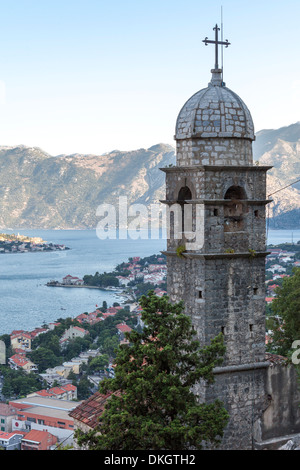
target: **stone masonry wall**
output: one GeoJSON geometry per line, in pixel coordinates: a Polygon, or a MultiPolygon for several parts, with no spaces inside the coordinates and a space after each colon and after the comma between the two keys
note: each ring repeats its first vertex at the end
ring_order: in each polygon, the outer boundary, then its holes
{"type": "Polygon", "coordinates": [[[263,367],[258,369],[234,371],[223,371],[215,374],[215,383],[211,386],[207,387],[205,401],[211,402],[217,399],[221,400],[229,414],[229,421],[224,431],[224,435],[220,449],[229,450],[253,450],[255,435],[255,423],[261,416],[266,406],[267,398],[265,392],[265,379],[267,367],[263,367]]]}
{"type": "Polygon", "coordinates": [[[205,139],[195,139],[178,140],[176,144],[176,161],[178,166],[205,165],[252,165],[253,161],[252,148],[252,141],[245,139],[225,138],[215,139],[211,138],[205,139]]]}
{"type": "Polygon", "coordinates": [[[170,254],[167,258],[168,276],[168,292],[172,302],[184,301],[186,314],[191,318],[201,345],[208,344],[221,330],[224,334],[226,352],[224,362],[215,375],[215,383],[207,388],[201,381],[194,389],[200,401],[210,402],[218,399],[223,402],[230,415],[221,448],[228,449],[252,449],[253,423],[260,417],[265,405],[265,368],[255,370],[256,365],[265,362],[264,323],[264,312],[265,304],[263,291],[265,266],[264,257],[256,258],[240,258],[235,255],[230,255],[219,258],[213,257],[209,260],[204,254],[202,257],[189,255],[183,259],[170,254]],[[245,370],[238,370],[244,366],[245,370]]]}
{"type": "MultiPolygon", "coordinates": [[[[264,251],[266,242],[265,233],[265,216],[266,194],[265,190],[266,178],[266,167],[252,166],[248,168],[241,168],[237,173],[236,168],[226,167],[199,167],[177,167],[164,170],[167,174],[166,183],[166,198],[169,210],[175,209],[181,213],[181,208],[176,203],[180,189],[186,186],[191,190],[194,210],[196,205],[204,204],[205,208],[200,214],[204,216],[202,221],[195,216],[192,230],[198,233],[200,229],[204,229],[204,243],[199,251],[203,253],[223,253],[230,249],[236,252],[264,251]],[[240,202],[224,200],[226,192],[232,186],[240,187],[245,191],[246,199],[240,202]],[[235,224],[235,220],[240,221],[235,224]]],[[[183,238],[175,241],[171,238],[168,243],[169,249],[174,250],[179,245],[184,243],[183,238]]],[[[179,214],[180,229],[181,227],[181,218],[179,214]]]]}

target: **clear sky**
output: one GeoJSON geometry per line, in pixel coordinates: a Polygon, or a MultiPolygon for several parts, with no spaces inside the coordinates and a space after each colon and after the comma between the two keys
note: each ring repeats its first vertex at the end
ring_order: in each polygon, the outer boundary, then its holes
{"type": "Polygon", "coordinates": [[[0,146],[21,144],[40,147],[52,155],[67,153],[90,153],[101,154],[115,149],[124,150],[147,148],[160,142],[175,145],[173,138],[177,115],[185,102],[190,96],[208,84],[214,63],[214,48],[203,44],[202,40],[207,36],[214,39],[213,26],[221,21],[221,5],[223,9],[224,38],[232,44],[224,50],[224,80],[229,88],[239,94],[251,111],[256,131],[267,128],[278,128],[300,121],[300,47],[299,34],[300,0],[294,0],[108,0],[0,0],[0,146]]]}

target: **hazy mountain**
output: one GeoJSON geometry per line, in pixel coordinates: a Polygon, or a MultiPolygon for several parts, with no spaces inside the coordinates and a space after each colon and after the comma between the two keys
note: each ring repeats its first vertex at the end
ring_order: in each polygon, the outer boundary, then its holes
{"type": "Polygon", "coordinates": [[[271,195],[272,202],[266,207],[269,214],[270,228],[283,228],[300,229],[300,182],[292,185],[285,189],[279,190],[300,179],[300,122],[288,126],[275,130],[262,130],[256,134],[256,140],[253,145],[254,155],[254,159],[259,161],[260,165],[270,165],[274,167],[268,171],[267,184],[267,194],[271,195]]]}
{"type": "MultiPolygon", "coordinates": [[[[103,155],[83,155],[79,154],[51,156],[39,148],[29,148],[24,146],[10,147],[0,147],[0,228],[25,228],[95,228],[100,218],[96,214],[97,207],[104,202],[117,205],[119,196],[127,196],[129,205],[133,203],[144,203],[149,204],[165,198],[165,174],[158,169],[175,163],[175,151],[173,147],[163,144],[159,144],[147,149],[141,149],[130,151],[115,150],[103,155]]],[[[254,159],[265,165],[272,165],[273,169],[268,172],[267,193],[271,194],[300,178],[300,122],[275,130],[263,130],[257,133],[257,138],[253,145],[254,159]]],[[[300,228],[300,182],[271,196],[274,202],[269,205],[270,227],[283,228],[300,228]]]]}
{"type": "Polygon", "coordinates": [[[0,227],[25,228],[95,228],[99,220],[96,214],[97,207],[103,203],[118,204],[118,196],[127,196],[129,205],[135,202],[144,203],[156,202],[164,197],[164,173],[158,169],[163,166],[167,166],[175,161],[174,149],[170,145],[160,144],[147,149],[142,149],[126,152],[116,150],[104,155],[66,155],[52,156],[37,148],[29,148],[24,146],[12,147],[0,147],[0,227]]]}

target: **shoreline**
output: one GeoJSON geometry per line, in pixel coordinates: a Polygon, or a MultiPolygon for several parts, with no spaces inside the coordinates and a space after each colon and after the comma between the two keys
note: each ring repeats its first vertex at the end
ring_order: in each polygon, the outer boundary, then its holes
{"type": "Polygon", "coordinates": [[[93,289],[97,289],[105,291],[118,293],[119,292],[123,292],[118,289],[115,290],[115,289],[100,287],[96,286],[80,285],[76,285],[58,284],[51,284],[47,283],[46,286],[51,287],[58,287],[77,288],[84,288],[93,289]]]}

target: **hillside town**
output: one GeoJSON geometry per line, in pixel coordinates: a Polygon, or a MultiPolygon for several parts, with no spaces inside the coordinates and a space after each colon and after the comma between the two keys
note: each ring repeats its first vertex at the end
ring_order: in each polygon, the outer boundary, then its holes
{"type": "MultiPolygon", "coordinates": [[[[32,331],[14,330],[11,334],[0,337],[6,343],[6,351],[0,351],[0,431],[0,448],[7,450],[51,450],[74,446],[74,432],[78,423],[71,414],[81,406],[89,396],[97,392],[100,382],[106,377],[114,377],[114,355],[105,341],[101,339],[101,332],[107,323],[106,337],[109,334],[114,346],[128,343],[126,336],[134,328],[143,328],[141,317],[142,310],[137,300],[143,280],[146,286],[152,286],[156,296],[166,295],[166,291],[160,287],[166,283],[166,266],[163,258],[155,256],[147,260],[136,257],[119,267],[124,275],[118,276],[122,293],[123,305],[116,303],[108,308],[104,301],[102,306],[93,311],[79,314],[65,323],[61,320],[36,328],[32,331]],[[54,366],[43,369],[40,363],[32,359],[42,348],[41,336],[59,335],[59,351],[68,351],[74,343],[80,344],[80,353],[54,366]],[[10,370],[28,377],[35,375],[41,387],[25,395],[14,393],[9,397],[5,393],[5,375],[4,371],[7,366],[10,370]],[[82,399],[81,383],[86,380],[88,384],[82,399]],[[96,368],[94,364],[102,364],[96,368]]],[[[79,278],[68,275],[62,281],[76,285],[79,278]]]]}
{"type": "Polygon", "coordinates": [[[276,288],[280,287],[284,278],[289,277],[293,274],[293,268],[300,267],[300,245],[286,245],[282,247],[272,247],[268,249],[269,254],[266,258],[266,295],[265,299],[267,304],[271,304],[276,296],[276,288]]]}
{"type": "Polygon", "coordinates": [[[0,233],[0,254],[15,253],[39,252],[50,251],[62,251],[70,249],[62,244],[58,244],[48,243],[39,237],[30,237],[18,234],[6,234],[0,233]]]}
{"type": "Polygon", "coordinates": [[[167,272],[165,257],[154,255],[143,260],[139,257],[130,258],[127,263],[123,263],[115,268],[115,272],[100,274],[96,272],[95,275],[85,275],[82,279],[76,276],[69,274],[64,277],[61,281],[56,280],[52,280],[47,283],[47,286],[62,287],[88,287],[93,288],[97,287],[112,290],[122,288],[126,288],[126,293],[136,300],[136,294],[138,294],[142,283],[147,286],[160,287],[160,295],[167,294],[165,289],[167,272]]]}
{"type": "MultiPolygon", "coordinates": [[[[34,350],[33,343],[38,336],[46,334],[60,327],[59,322],[29,331],[14,330],[10,335],[10,347],[12,354],[7,359],[7,367],[14,371],[22,371],[29,376],[33,374],[38,375],[40,382],[44,384],[44,387],[28,394],[8,397],[2,393],[4,374],[0,378],[0,441],[0,448],[7,450],[52,450],[63,444],[63,447],[73,446],[74,420],[68,414],[84,401],[78,398],[77,387],[74,383],[74,377],[81,381],[85,376],[88,383],[88,396],[98,390],[99,383],[105,377],[113,377],[114,373],[113,355],[109,357],[107,363],[103,362],[102,369],[83,375],[86,370],[92,370],[91,364],[106,355],[105,349],[98,346],[90,339],[91,348],[81,352],[77,356],[54,367],[50,367],[39,373],[39,364],[33,362],[30,358],[31,354],[34,350]]],[[[103,315],[100,310],[75,317],[60,338],[59,343],[61,349],[66,349],[69,344],[79,339],[83,342],[85,337],[90,337],[95,330],[91,327],[100,322],[105,323],[105,319],[116,317],[119,311],[125,311],[121,306],[108,308],[103,315]]],[[[115,324],[116,336],[115,346],[126,343],[125,333],[133,329],[124,321],[115,324]]],[[[140,311],[137,307],[127,314],[127,317],[136,317],[136,325],[139,325],[140,311]]],[[[0,374],[3,373],[3,365],[0,374]]]]}
{"type": "MultiPolygon", "coordinates": [[[[106,377],[114,377],[114,354],[105,349],[101,331],[106,324],[114,330],[108,330],[111,338],[115,337],[115,346],[129,343],[125,333],[130,333],[135,328],[144,328],[141,316],[142,309],[139,305],[138,299],[144,286],[153,288],[156,295],[160,297],[166,295],[166,260],[158,255],[143,259],[137,257],[131,258],[128,262],[118,266],[114,272],[123,273],[117,275],[124,302],[109,307],[103,302],[103,307],[97,307],[94,311],[82,313],[64,323],[61,319],[56,322],[36,328],[32,331],[13,330],[6,340],[7,357],[0,369],[0,448],[7,450],[53,450],[59,448],[76,448],[74,433],[76,429],[93,429],[95,422],[94,417],[103,411],[102,395],[98,392],[99,383],[106,377]],[[80,342],[80,350],[78,354],[52,367],[42,368],[40,364],[32,359],[37,351],[42,349],[41,337],[54,334],[59,337],[59,351],[67,351],[74,342],[80,342]],[[39,382],[42,386],[25,395],[15,393],[8,397],[4,393],[4,367],[8,367],[13,371],[21,371],[29,377],[33,374],[39,377],[39,382]],[[84,397],[80,396],[80,380],[87,380],[89,385],[84,397]]],[[[300,245],[273,247],[268,248],[269,254],[266,259],[266,308],[276,298],[276,288],[282,284],[284,278],[293,275],[293,269],[300,266],[300,245]]],[[[68,275],[62,281],[76,285],[79,278],[68,275]]],[[[270,332],[266,331],[266,345],[270,332]]]]}

